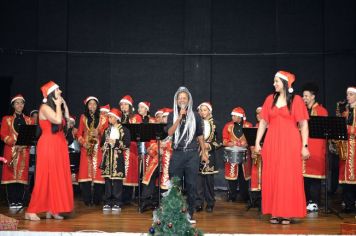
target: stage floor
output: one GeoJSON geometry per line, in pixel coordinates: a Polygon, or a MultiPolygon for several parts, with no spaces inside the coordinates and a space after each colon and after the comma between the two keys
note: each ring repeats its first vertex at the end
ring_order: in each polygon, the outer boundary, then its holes
{"type": "MultiPolygon", "coordinates": [[[[231,234],[235,233],[246,234],[340,234],[340,224],[345,222],[352,223],[356,223],[355,215],[340,214],[345,219],[339,219],[335,214],[325,214],[321,212],[310,214],[305,218],[296,221],[290,225],[271,225],[268,221],[269,217],[261,215],[255,207],[246,212],[246,204],[241,202],[226,202],[222,198],[218,198],[213,213],[199,212],[194,215],[198,223],[195,225],[205,233],[227,233],[231,234]]],[[[121,212],[104,214],[101,207],[86,207],[81,201],[75,200],[75,211],[71,214],[66,216],[66,220],[48,220],[44,219],[44,215],[40,215],[43,219],[38,222],[32,222],[24,219],[24,212],[14,213],[4,206],[0,207],[0,213],[20,220],[18,230],[41,231],[60,231],[65,232],[88,231],[121,232],[138,232],[147,233],[152,223],[152,211],[148,211],[143,213],[138,213],[137,208],[134,204],[123,207],[121,212]]]]}

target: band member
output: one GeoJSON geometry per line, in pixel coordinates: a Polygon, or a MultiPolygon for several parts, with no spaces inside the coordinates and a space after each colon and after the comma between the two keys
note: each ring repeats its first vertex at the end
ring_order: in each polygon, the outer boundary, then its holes
{"type": "Polygon", "coordinates": [[[104,106],[101,106],[100,109],[100,123],[104,131],[109,125],[108,116],[108,112],[110,112],[110,105],[108,104],[104,106]]]}
{"type": "Polygon", "coordinates": [[[355,109],[356,105],[356,87],[349,87],[347,90],[347,101],[348,103],[346,111],[343,113],[346,120],[348,136],[348,140],[344,144],[346,148],[341,148],[344,150],[340,153],[339,168],[339,182],[343,187],[343,199],[345,204],[344,213],[355,213],[356,189],[356,168],[354,167],[356,159],[356,153],[355,155],[356,148],[355,144],[356,126],[356,113],[355,109]]]}
{"type": "Polygon", "coordinates": [[[164,109],[163,108],[158,110],[157,110],[155,114],[155,123],[162,123],[162,114],[164,113],[164,109]]]}
{"type": "MultiPolygon", "coordinates": [[[[228,201],[236,201],[237,195],[237,185],[239,185],[240,200],[244,201],[248,201],[248,181],[251,177],[251,162],[250,158],[247,158],[247,161],[242,164],[236,163],[225,162],[225,179],[228,180],[229,189],[228,196],[228,201]]],[[[237,107],[232,110],[231,114],[232,120],[225,125],[223,129],[223,145],[226,147],[238,147],[247,148],[247,141],[243,133],[243,128],[248,128],[253,126],[250,122],[246,121],[246,117],[244,109],[240,107],[237,107]]]]}
{"type": "Polygon", "coordinates": [[[267,97],[262,107],[261,118],[255,142],[255,153],[261,153],[263,159],[262,180],[262,214],[271,214],[270,223],[287,225],[291,223],[291,217],[304,217],[306,214],[306,205],[302,172],[302,159],[308,159],[310,154],[308,148],[308,122],[309,116],[305,104],[300,96],[294,95],[292,85],[295,80],[295,76],[291,73],[284,71],[278,71],[274,77],[273,84],[275,92],[267,97]],[[263,144],[263,148],[261,148],[261,140],[268,125],[268,129],[263,144]]]}
{"type": "Polygon", "coordinates": [[[121,125],[121,117],[122,113],[118,109],[114,108],[108,113],[109,119],[109,127],[105,131],[101,141],[101,146],[103,150],[103,159],[101,165],[102,172],[102,176],[105,180],[105,192],[103,200],[104,202],[103,210],[106,211],[110,210],[115,211],[119,211],[122,204],[122,200],[123,180],[125,177],[125,163],[123,153],[129,149],[130,143],[130,134],[129,130],[121,125]]]}
{"type": "Polygon", "coordinates": [[[203,134],[202,121],[198,114],[193,111],[193,99],[191,94],[188,89],[184,87],[180,87],[175,94],[174,99],[174,113],[169,115],[167,126],[169,136],[173,136],[172,140],[173,152],[169,167],[169,174],[171,178],[176,176],[182,179],[183,177],[186,185],[188,205],[188,212],[190,216],[190,223],[194,224],[196,221],[192,218],[195,210],[196,190],[197,180],[200,162],[209,162],[208,157],[206,152],[203,134]],[[201,153],[201,157],[199,158],[198,146],[200,146],[201,153]]]}
{"type": "MultiPolygon", "coordinates": [[[[125,164],[125,178],[123,182],[124,187],[123,188],[123,204],[130,202],[132,200],[133,190],[133,186],[138,186],[138,150],[136,142],[131,142],[130,149],[124,152],[125,164]]],[[[125,95],[119,102],[120,109],[122,113],[122,118],[121,120],[122,124],[131,123],[142,123],[141,115],[134,114],[133,105],[133,98],[129,95],[125,95]]]]}
{"type": "MultiPolygon", "coordinates": [[[[320,201],[321,183],[321,179],[325,179],[325,163],[326,145],[326,141],[323,139],[308,138],[308,144],[310,155],[310,159],[303,160],[303,165],[304,187],[306,196],[307,206],[307,211],[312,212],[317,212],[320,201]]],[[[306,83],[302,88],[303,95],[303,99],[307,107],[308,112],[310,116],[327,116],[328,114],[327,110],[320,104],[316,100],[316,96],[318,92],[318,88],[316,84],[312,83],[306,83]]]]}
{"type": "Polygon", "coordinates": [[[71,145],[76,138],[78,130],[75,126],[76,122],[75,117],[70,115],[69,119],[67,123],[66,138],[69,147],[71,145]]]}
{"type": "Polygon", "coordinates": [[[155,123],[155,119],[154,118],[150,116],[150,102],[145,101],[138,103],[138,112],[141,117],[143,123],[155,123]]]}
{"type": "Polygon", "coordinates": [[[16,145],[19,130],[21,125],[25,125],[34,124],[31,118],[24,115],[23,112],[25,104],[25,99],[20,93],[11,99],[11,104],[13,112],[11,116],[3,116],[1,126],[1,138],[5,143],[3,156],[7,160],[7,164],[4,164],[2,168],[2,177],[1,184],[5,184],[8,204],[10,209],[22,208],[24,203],[25,187],[28,183],[29,157],[29,147],[16,145]]]}
{"type": "Polygon", "coordinates": [[[212,212],[214,207],[215,202],[214,185],[214,174],[218,173],[216,166],[216,157],[215,150],[222,145],[217,142],[217,130],[215,122],[212,115],[212,105],[208,102],[204,102],[199,105],[198,109],[200,115],[203,120],[204,139],[205,149],[209,158],[209,163],[200,163],[199,173],[197,181],[197,186],[196,209],[197,212],[202,210],[204,206],[204,202],[206,202],[206,212],[212,212]]]}
{"type": "Polygon", "coordinates": [[[99,168],[102,160],[102,152],[99,147],[99,143],[105,127],[100,121],[99,104],[99,100],[93,96],[89,96],[84,100],[85,110],[84,114],[81,115],[78,129],[77,138],[81,146],[80,162],[79,166],[78,181],[79,182],[83,200],[85,205],[89,206],[93,204],[97,205],[101,204],[104,188],[104,180],[101,175],[101,172],[99,168]],[[91,190],[93,185],[93,191],[91,190]]]}
{"type": "MultiPolygon", "coordinates": [[[[262,160],[261,155],[257,155],[253,152],[255,147],[250,144],[250,148],[252,155],[251,154],[252,159],[251,178],[251,186],[250,184],[251,198],[250,207],[256,207],[261,208],[261,194],[262,174],[262,160]]],[[[258,107],[256,110],[256,118],[257,122],[255,126],[257,128],[258,128],[261,118],[260,114],[262,110],[262,107],[258,107]]]]}
{"type": "Polygon", "coordinates": [[[100,109],[100,113],[103,115],[108,115],[108,114],[110,111],[110,105],[108,104],[104,105],[106,106],[101,106],[100,109]]]}
{"type": "Polygon", "coordinates": [[[74,206],[73,191],[71,180],[70,166],[68,154],[68,149],[63,130],[65,123],[64,117],[67,121],[69,118],[69,111],[66,103],[61,94],[62,92],[57,84],[51,81],[42,86],[41,89],[44,99],[39,111],[39,122],[42,132],[37,144],[37,153],[35,183],[29,206],[25,215],[25,219],[37,221],[41,219],[36,214],[46,212],[46,219],[53,218],[60,221],[64,218],[59,213],[72,211],[74,206]]]}
{"type": "Polygon", "coordinates": [[[67,129],[65,130],[65,134],[68,146],[70,160],[72,176],[72,183],[77,186],[78,184],[78,176],[80,157],[80,145],[76,138],[78,130],[79,129],[75,128],[76,121],[75,117],[70,115],[68,120],[67,123],[67,129]]]}
{"type": "Polygon", "coordinates": [[[32,118],[33,122],[33,124],[36,124],[37,126],[38,122],[38,110],[32,110],[30,113],[30,117],[32,118]]]}
{"type": "MultiPolygon", "coordinates": [[[[143,182],[142,195],[142,203],[140,207],[141,213],[149,208],[153,208],[157,206],[158,200],[158,189],[157,184],[163,190],[168,190],[169,174],[169,165],[172,154],[171,137],[168,137],[161,141],[160,140],[161,167],[160,180],[158,184],[159,169],[158,166],[159,161],[158,152],[158,145],[155,139],[149,142],[147,146],[147,163],[143,177],[142,184],[143,182]]],[[[164,108],[162,114],[162,123],[167,123],[167,118],[170,112],[174,110],[168,108],[164,108]]]]}

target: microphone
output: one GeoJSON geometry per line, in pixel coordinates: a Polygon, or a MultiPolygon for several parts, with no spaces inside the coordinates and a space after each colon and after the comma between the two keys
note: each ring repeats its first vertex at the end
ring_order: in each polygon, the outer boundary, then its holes
{"type": "MultiPolygon", "coordinates": [[[[186,120],[186,114],[182,114],[182,121],[185,122],[186,120]]],[[[186,110],[184,109],[186,109],[186,105],[182,105],[181,108],[182,109],[186,110]]]]}

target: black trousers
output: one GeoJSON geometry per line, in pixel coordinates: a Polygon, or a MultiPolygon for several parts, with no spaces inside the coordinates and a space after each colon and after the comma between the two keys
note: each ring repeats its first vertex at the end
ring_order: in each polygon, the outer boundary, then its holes
{"type": "Polygon", "coordinates": [[[343,190],[343,198],[345,205],[345,209],[349,209],[353,210],[355,209],[356,193],[356,185],[354,184],[342,184],[343,190]]]}
{"type": "Polygon", "coordinates": [[[104,190],[105,185],[103,184],[94,183],[93,190],[92,189],[92,182],[82,182],[80,183],[81,195],[83,200],[86,205],[89,205],[93,204],[98,205],[102,203],[103,196],[104,190]]]}
{"type": "Polygon", "coordinates": [[[318,205],[319,205],[320,201],[321,187],[321,179],[312,178],[304,177],[304,186],[306,197],[307,204],[310,200],[318,205]]]}
{"type": "Polygon", "coordinates": [[[186,151],[188,152],[174,150],[172,156],[170,163],[169,170],[170,177],[179,177],[182,181],[183,175],[185,182],[185,188],[187,192],[188,207],[188,211],[191,216],[193,216],[195,208],[196,192],[197,184],[197,180],[199,169],[200,158],[197,151],[186,151]]]}
{"type": "Polygon", "coordinates": [[[123,204],[127,204],[131,202],[133,198],[134,191],[134,187],[132,186],[128,186],[124,185],[123,188],[123,194],[122,198],[123,204]]]}
{"type": "Polygon", "coordinates": [[[202,174],[198,174],[197,183],[197,190],[196,203],[196,207],[203,206],[206,200],[207,206],[214,207],[215,202],[214,185],[214,174],[208,174],[204,175],[202,174]]]}
{"type": "Polygon", "coordinates": [[[156,185],[156,181],[158,177],[158,166],[155,171],[153,173],[151,177],[151,179],[148,185],[142,184],[142,194],[141,196],[143,205],[150,205],[154,203],[158,202],[158,188],[156,185]]]}
{"type": "Polygon", "coordinates": [[[229,199],[232,200],[236,200],[237,196],[237,187],[239,184],[239,191],[240,199],[244,201],[247,201],[249,198],[248,188],[249,182],[245,180],[243,171],[242,164],[239,164],[238,167],[238,179],[236,180],[228,180],[229,190],[229,199]]]}
{"type": "Polygon", "coordinates": [[[105,178],[105,193],[103,199],[103,200],[105,206],[106,204],[111,206],[116,205],[121,206],[122,204],[122,198],[123,184],[123,180],[119,179],[115,179],[105,178]]]}
{"type": "Polygon", "coordinates": [[[19,203],[24,204],[25,190],[25,184],[16,183],[12,183],[10,184],[6,184],[7,199],[9,204],[14,203],[19,203]]]}

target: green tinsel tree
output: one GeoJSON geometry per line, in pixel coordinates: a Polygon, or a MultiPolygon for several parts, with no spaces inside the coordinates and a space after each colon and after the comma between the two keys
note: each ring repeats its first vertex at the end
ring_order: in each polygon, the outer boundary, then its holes
{"type": "Polygon", "coordinates": [[[182,195],[180,187],[180,180],[177,176],[171,179],[171,186],[167,192],[164,195],[161,202],[161,206],[157,210],[153,212],[153,224],[149,231],[149,235],[159,236],[162,235],[167,236],[171,235],[172,236],[200,236],[204,234],[201,231],[195,228],[193,228],[188,220],[187,213],[187,209],[186,202],[182,195]]]}

